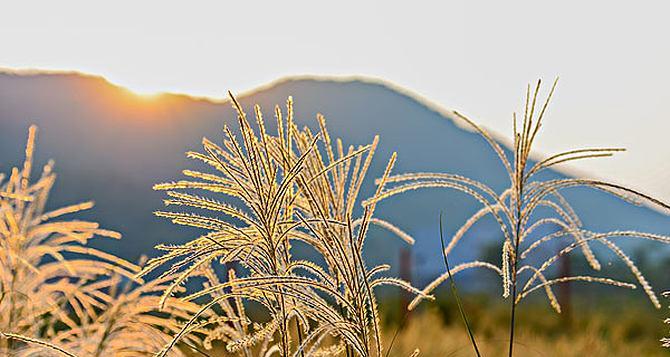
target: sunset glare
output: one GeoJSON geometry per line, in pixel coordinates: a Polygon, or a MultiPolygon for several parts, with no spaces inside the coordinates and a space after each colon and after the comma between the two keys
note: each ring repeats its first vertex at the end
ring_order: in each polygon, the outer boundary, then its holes
{"type": "Polygon", "coordinates": [[[227,89],[240,94],[283,77],[295,75],[361,75],[390,81],[447,108],[462,110],[497,132],[507,133],[512,112],[518,109],[519,95],[527,83],[541,77],[546,81],[562,78],[548,125],[555,134],[544,138],[538,149],[547,152],[585,144],[626,146],[630,151],[619,156],[618,164],[584,162],[572,166],[584,172],[596,172],[670,198],[670,192],[664,183],[670,174],[670,148],[651,144],[664,139],[670,127],[667,84],[670,80],[670,47],[666,38],[670,28],[666,17],[670,7],[662,1],[624,4],[608,2],[559,2],[545,8],[535,2],[464,2],[432,4],[432,11],[422,11],[426,5],[385,2],[339,2],[326,5],[309,1],[256,4],[215,2],[183,3],[122,1],[103,4],[85,1],[53,2],[24,1],[5,4],[0,12],[0,67],[14,69],[65,70],[99,75],[148,99],[164,91],[224,99],[227,89]]]}

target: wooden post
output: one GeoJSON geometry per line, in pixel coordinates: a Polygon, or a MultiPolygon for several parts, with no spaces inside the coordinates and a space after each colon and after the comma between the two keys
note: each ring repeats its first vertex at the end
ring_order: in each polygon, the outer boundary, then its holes
{"type": "MultiPolygon", "coordinates": [[[[400,278],[412,284],[412,270],[411,251],[407,248],[404,247],[400,249],[399,264],[399,272],[400,278]]],[[[409,313],[407,310],[407,306],[409,305],[411,297],[408,291],[402,290],[401,289],[400,310],[399,318],[402,319],[406,312],[409,319],[409,313]]]]}
{"type": "MultiPolygon", "coordinates": [[[[572,309],[571,292],[571,287],[570,282],[567,282],[559,284],[558,289],[558,299],[562,309],[561,315],[564,325],[569,326],[571,322],[572,309]]],[[[571,276],[571,261],[569,255],[566,255],[561,258],[559,267],[560,271],[560,277],[566,277],[571,276]]]]}

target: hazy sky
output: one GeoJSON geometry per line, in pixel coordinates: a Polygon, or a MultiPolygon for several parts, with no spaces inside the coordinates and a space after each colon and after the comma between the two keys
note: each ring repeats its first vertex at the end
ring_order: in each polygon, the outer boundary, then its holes
{"type": "Polygon", "coordinates": [[[0,3],[0,63],[1,67],[73,70],[103,75],[113,82],[139,92],[172,91],[220,98],[226,90],[245,91],[280,77],[299,74],[362,75],[385,79],[418,93],[447,108],[457,108],[496,131],[509,135],[512,111],[520,109],[526,83],[541,77],[549,82],[558,74],[561,80],[538,147],[543,153],[580,146],[626,146],[630,151],[612,160],[575,165],[577,169],[638,187],[670,199],[670,146],[667,139],[670,126],[670,27],[668,2],[563,1],[545,2],[475,1],[441,2],[365,2],[361,1],[305,2],[197,1],[182,2],[118,1],[105,3],[90,1],[17,1],[0,3]]]}

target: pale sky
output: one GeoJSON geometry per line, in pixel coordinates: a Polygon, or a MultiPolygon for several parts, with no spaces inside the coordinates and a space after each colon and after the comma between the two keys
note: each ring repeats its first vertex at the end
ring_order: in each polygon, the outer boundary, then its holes
{"type": "Polygon", "coordinates": [[[543,153],[585,146],[624,146],[630,150],[612,160],[584,162],[572,168],[636,187],[670,200],[670,147],[667,143],[670,126],[670,5],[666,2],[565,1],[543,2],[478,1],[400,2],[364,2],[359,0],[326,2],[180,1],[111,1],[106,4],[93,1],[17,1],[0,3],[0,67],[79,71],[104,76],[112,82],[142,93],[167,91],[220,98],[229,89],[239,93],[284,76],[309,74],[330,75],[362,75],[387,80],[417,93],[446,108],[458,109],[498,133],[510,135],[511,113],[520,109],[526,83],[542,78],[549,82],[557,75],[561,78],[538,148],[543,153]]]}

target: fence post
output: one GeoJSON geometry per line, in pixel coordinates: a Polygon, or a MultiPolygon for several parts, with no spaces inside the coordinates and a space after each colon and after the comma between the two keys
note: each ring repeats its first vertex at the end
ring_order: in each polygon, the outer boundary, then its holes
{"type": "MultiPolygon", "coordinates": [[[[412,284],[412,264],[411,253],[410,249],[404,247],[400,249],[399,264],[399,272],[400,278],[412,284]]],[[[407,310],[407,306],[409,305],[411,297],[409,292],[401,289],[400,309],[400,313],[399,317],[402,318],[407,313],[409,319],[409,313],[407,310]]]]}

